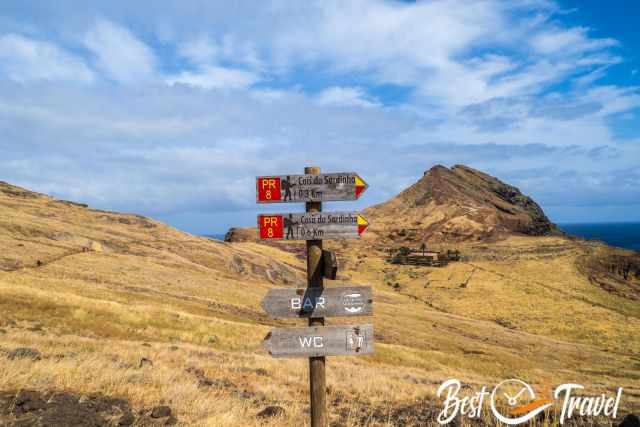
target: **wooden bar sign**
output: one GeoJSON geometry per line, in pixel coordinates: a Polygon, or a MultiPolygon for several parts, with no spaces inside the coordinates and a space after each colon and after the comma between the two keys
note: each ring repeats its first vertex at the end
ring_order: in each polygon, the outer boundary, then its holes
{"type": "Polygon", "coordinates": [[[265,338],[263,344],[273,357],[287,357],[291,358],[298,357],[305,358],[323,356],[342,356],[372,354],[374,350],[373,328],[371,324],[352,326],[333,326],[286,328],[274,328],[265,338]]]}
{"type": "Polygon", "coordinates": [[[340,317],[373,315],[373,304],[372,289],[367,286],[339,286],[341,287],[295,289],[291,288],[282,288],[270,289],[262,302],[262,308],[271,316],[277,318],[340,317]]]}

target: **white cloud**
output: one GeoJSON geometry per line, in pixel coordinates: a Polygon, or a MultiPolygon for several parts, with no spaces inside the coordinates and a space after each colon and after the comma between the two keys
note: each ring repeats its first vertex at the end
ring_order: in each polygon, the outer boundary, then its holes
{"type": "Polygon", "coordinates": [[[97,67],[110,78],[121,83],[134,83],[148,80],[153,78],[156,71],[156,59],[152,50],[127,29],[105,19],[100,19],[95,22],[94,27],[89,30],[84,39],[84,45],[95,55],[97,67]]]}
{"type": "MultiPolygon", "coordinates": [[[[129,31],[112,23],[124,20],[175,47],[178,54],[190,61],[195,70],[179,70],[174,72],[181,80],[196,82],[203,87],[212,87],[205,82],[218,80],[200,67],[209,66],[216,73],[223,69],[247,71],[271,80],[303,70],[307,73],[321,72],[336,75],[356,75],[361,79],[349,85],[398,84],[412,88],[427,104],[446,109],[454,109],[500,97],[514,97],[536,93],[564,79],[589,73],[594,67],[615,64],[621,60],[608,51],[618,43],[613,39],[592,37],[588,28],[561,26],[553,15],[566,13],[551,1],[537,0],[512,2],[468,0],[463,7],[454,1],[404,3],[378,0],[311,1],[295,7],[283,2],[246,3],[230,11],[213,3],[194,8],[182,2],[168,2],[162,10],[151,10],[144,1],[125,5],[124,0],[113,0],[110,7],[95,5],[96,12],[112,20],[100,20],[88,39],[96,52],[105,46],[118,46],[100,55],[103,70],[121,82],[132,80],[136,72],[148,78],[154,69],[151,51],[129,31]],[[138,50],[136,55],[126,54],[138,50]]],[[[63,13],[57,9],[53,15],[63,13]]]]}
{"type": "MultiPolygon", "coordinates": [[[[210,213],[201,223],[184,224],[194,231],[222,230],[228,225],[250,224],[256,208],[250,180],[255,175],[292,171],[306,164],[319,164],[325,170],[358,170],[372,186],[363,202],[367,205],[383,199],[418,178],[433,163],[465,163],[508,178],[546,203],[561,203],[562,196],[576,203],[615,201],[620,204],[640,196],[636,190],[615,185],[616,171],[636,167],[638,151],[633,145],[617,145],[604,118],[591,110],[576,112],[562,120],[560,111],[531,111],[532,100],[486,106],[487,112],[474,111],[469,118],[444,115],[438,123],[427,122],[403,109],[362,108],[339,108],[318,105],[317,100],[296,92],[278,92],[276,96],[257,96],[251,91],[200,91],[180,85],[132,88],[127,86],[108,91],[73,87],[16,88],[0,84],[5,101],[0,104],[0,125],[3,179],[62,197],[84,201],[98,207],[162,216],[169,215],[177,222],[184,211],[210,213]],[[590,157],[588,146],[596,148],[610,146],[615,157],[590,157]],[[521,176],[525,171],[537,168],[543,170],[544,179],[532,180],[521,176]],[[224,224],[217,221],[219,211],[235,211],[224,224]],[[587,185],[589,175],[602,176],[603,182],[587,185]],[[494,126],[506,118],[508,126],[494,126]],[[489,123],[479,128],[481,118],[489,123]],[[381,161],[386,172],[380,173],[381,161]]],[[[571,111],[584,103],[607,103],[623,94],[608,91],[589,94],[562,105],[560,99],[547,101],[549,105],[571,111]]]]}
{"type": "Polygon", "coordinates": [[[531,46],[537,51],[544,54],[558,54],[565,55],[578,54],[596,50],[599,50],[618,45],[617,41],[611,38],[593,39],[588,36],[588,29],[581,27],[573,27],[575,28],[564,29],[556,28],[548,29],[535,35],[530,42],[531,46]]]}
{"type": "Polygon", "coordinates": [[[39,80],[50,81],[63,81],[83,83],[92,83],[95,79],[94,74],[79,57],[71,54],[51,43],[30,38],[17,34],[7,34],[0,37],[0,73],[5,75],[8,79],[22,83],[39,80]]]}
{"type": "Polygon", "coordinates": [[[601,39],[590,37],[588,30],[582,27],[561,28],[551,22],[549,15],[556,11],[552,4],[542,1],[519,2],[469,1],[462,7],[455,1],[403,3],[355,0],[348,2],[327,1],[311,4],[310,9],[292,16],[291,25],[275,28],[272,43],[277,58],[291,67],[301,64],[331,67],[336,74],[359,73],[373,83],[393,83],[413,87],[423,99],[442,108],[453,109],[499,97],[514,97],[536,93],[568,77],[590,71],[594,66],[617,63],[621,60],[607,51],[618,43],[610,38],[601,39]]]}
{"type": "Polygon", "coordinates": [[[200,36],[182,44],[178,47],[179,55],[188,59],[193,63],[197,64],[210,63],[217,59],[219,52],[219,47],[207,37],[203,36],[200,36]]]}
{"type": "Polygon", "coordinates": [[[590,89],[585,95],[586,102],[593,102],[603,106],[598,115],[602,117],[627,111],[640,107],[640,88],[621,88],[613,86],[601,86],[590,89]]]}
{"type": "Polygon", "coordinates": [[[182,57],[186,58],[194,64],[199,65],[214,65],[229,64],[246,68],[256,71],[264,70],[265,66],[256,47],[254,42],[249,40],[242,41],[231,34],[226,34],[218,40],[205,35],[201,35],[191,39],[178,45],[178,52],[182,57]]]}
{"type": "Polygon", "coordinates": [[[339,68],[352,69],[376,68],[390,77],[396,74],[396,65],[408,66],[411,70],[444,66],[450,62],[452,54],[468,48],[470,43],[484,36],[493,38],[491,28],[502,26],[499,10],[490,2],[469,2],[463,7],[457,7],[450,2],[422,2],[411,4],[358,0],[349,2],[328,1],[312,3],[311,10],[302,10],[294,18],[306,17],[306,19],[294,19],[292,25],[276,29],[275,46],[289,55],[310,61],[328,59],[333,59],[339,68]]]}
{"type": "Polygon", "coordinates": [[[576,86],[581,86],[585,87],[590,86],[599,80],[606,76],[606,73],[610,65],[604,65],[594,69],[581,76],[576,78],[572,83],[576,86]]]}
{"type": "Polygon", "coordinates": [[[177,51],[180,56],[187,59],[191,64],[195,66],[195,70],[186,70],[164,78],[169,85],[183,84],[204,89],[217,89],[221,88],[234,89],[248,88],[261,79],[261,71],[264,65],[259,58],[255,46],[250,42],[239,42],[230,34],[217,41],[206,35],[200,35],[178,45],[177,51]]]}
{"type": "MultiPolygon", "coordinates": [[[[363,204],[379,201],[415,180],[432,163],[468,163],[514,182],[546,203],[619,203],[639,198],[640,175],[623,173],[637,166],[637,142],[621,143],[611,126],[610,115],[622,115],[640,106],[638,88],[601,85],[600,80],[620,60],[614,40],[594,38],[588,29],[561,25],[554,3],[535,0],[508,2],[490,0],[457,2],[447,1],[406,3],[374,0],[308,1],[291,8],[291,2],[250,2],[233,9],[211,1],[192,7],[184,1],[166,1],[162,8],[149,7],[149,2],[114,1],[92,4],[91,16],[105,16],[91,30],[71,28],[64,43],[77,48],[72,34],[87,34],[83,41],[105,78],[123,84],[78,86],[70,85],[18,85],[0,80],[0,125],[3,179],[103,207],[178,217],[183,211],[213,215],[191,230],[216,226],[219,212],[227,209],[232,226],[252,216],[255,206],[251,191],[251,175],[288,171],[313,162],[326,170],[357,169],[372,185],[363,204]],[[140,41],[139,33],[161,41],[162,49],[154,49],[140,41]],[[372,109],[390,99],[394,107],[372,109]],[[395,85],[403,93],[394,100],[395,85]]],[[[43,3],[48,28],[64,28],[87,23],[86,11],[64,6],[43,3]]],[[[43,42],[55,54],[26,56],[29,68],[37,69],[49,56],[68,66],[70,49],[43,42]]],[[[5,53],[2,69],[8,75],[12,63],[5,53]]],[[[78,68],[91,72],[78,57],[71,56],[78,68]]]]}
{"type": "Polygon", "coordinates": [[[361,87],[329,87],[317,95],[317,103],[322,106],[334,106],[355,107],[368,108],[380,106],[379,102],[368,96],[361,87]]]}
{"type": "Polygon", "coordinates": [[[207,89],[217,89],[221,88],[236,89],[247,88],[259,80],[258,76],[252,72],[236,69],[213,66],[204,66],[196,72],[185,71],[173,76],[166,78],[166,82],[170,85],[180,84],[207,89]]]}

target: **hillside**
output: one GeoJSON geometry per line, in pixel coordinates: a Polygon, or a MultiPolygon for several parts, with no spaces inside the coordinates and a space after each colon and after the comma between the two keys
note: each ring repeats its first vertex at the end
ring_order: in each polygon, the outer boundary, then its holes
{"type": "Polygon", "coordinates": [[[508,234],[520,234],[536,236],[558,234],[558,229],[548,219],[538,204],[528,197],[522,194],[518,189],[482,172],[463,165],[456,165],[450,169],[436,164],[420,180],[387,202],[368,208],[364,214],[372,221],[372,230],[377,230],[381,237],[390,240],[427,241],[431,242],[474,241],[501,238],[508,234]]]}
{"type": "MultiPolygon", "coordinates": [[[[72,416],[88,419],[98,417],[108,423],[206,425],[213,426],[306,425],[307,371],[304,360],[272,360],[260,346],[271,325],[300,323],[271,321],[258,306],[268,287],[304,284],[304,264],[299,245],[271,246],[250,242],[228,243],[192,236],[145,217],[95,210],[2,183],[0,187],[0,382],[0,425],[18,420],[67,426],[72,416]]],[[[464,261],[441,268],[394,266],[385,263],[385,243],[372,234],[359,242],[327,242],[339,255],[341,283],[370,284],[375,292],[376,354],[364,357],[328,359],[329,407],[335,426],[427,425],[440,406],[433,393],[442,381],[455,376],[475,388],[517,376],[534,384],[579,382],[595,394],[624,386],[623,412],[640,410],[640,309],[637,290],[640,284],[632,253],[558,236],[505,235],[495,243],[462,241],[457,246],[465,255],[464,261]]],[[[371,211],[380,223],[390,224],[380,206],[371,211]]],[[[420,217],[408,208],[402,215],[420,217]]],[[[507,224],[496,220],[497,231],[507,224]]],[[[517,218],[525,214],[512,208],[517,218]]]]}

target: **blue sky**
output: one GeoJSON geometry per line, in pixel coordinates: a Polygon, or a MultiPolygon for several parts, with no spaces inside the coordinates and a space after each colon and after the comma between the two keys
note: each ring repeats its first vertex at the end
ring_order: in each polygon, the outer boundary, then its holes
{"type": "Polygon", "coordinates": [[[86,202],[94,207],[147,214],[194,233],[223,233],[229,226],[254,224],[256,213],[254,175],[298,172],[306,165],[319,165],[326,171],[358,171],[371,185],[361,202],[330,207],[359,208],[385,200],[412,183],[434,164],[474,166],[518,187],[538,201],[556,222],[640,221],[640,33],[635,29],[640,13],[638,2],[620,1],[601,2],[529,0],[515,1],[317,1],[213,2],[167,0],[162,2],[113,0],[83,4],[70,0],[52,2],[3,0],[0,9],[0,179],[63,198],[86,202]]]}

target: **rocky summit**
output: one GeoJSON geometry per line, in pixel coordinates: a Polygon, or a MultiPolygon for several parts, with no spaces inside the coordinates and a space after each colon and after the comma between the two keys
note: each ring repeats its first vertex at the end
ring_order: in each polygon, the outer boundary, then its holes
{"type": "Polygon", "coordinates": [[[455,165],[451,169],[437,164],[426,172],[420,180],[387,202],[367,208],[365,214],[372,224],[371,229],[382,239],[396,241],[458,242],[463,241],[496,240],[514,234],[538,236],[560,234],[556,226],[551,223],[538,204],[529,197],[521,193],[519,189],[485,173],[463,165],[455,165]]]}

